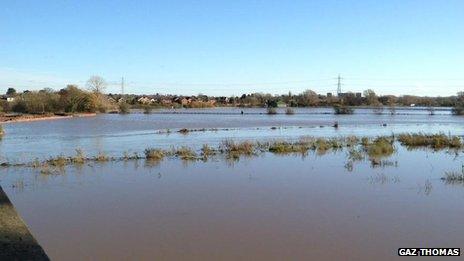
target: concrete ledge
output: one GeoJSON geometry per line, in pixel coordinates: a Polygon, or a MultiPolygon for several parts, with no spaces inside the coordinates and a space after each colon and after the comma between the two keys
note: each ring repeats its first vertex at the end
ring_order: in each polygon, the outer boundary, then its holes
{"type": "Polygon", "coordinates": [[[5,193],[0,186],[0,260],[49,260],[49,259],[45,252],[32,235],[24,222],[18,214],[5,193]]]}

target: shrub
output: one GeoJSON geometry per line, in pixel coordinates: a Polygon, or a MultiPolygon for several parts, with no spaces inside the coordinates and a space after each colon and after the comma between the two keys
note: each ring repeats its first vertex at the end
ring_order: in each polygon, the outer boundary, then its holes
{"type": "Polygon", "coordinates": [[[12,111],[14,112],[21,113],[26,113],[27,111],[26,103],[25,101],[21,99],[17,99],[14,103],[12,107],[12,111]]]}
{"type": "Polygon", "coordinates": [[[459,104],[452,108],[452,114],[457,115],[464,115],[464,106],[459,104]]]}
{"type": "Polygon", "coordinates": [[[286,108],[285,114],[286,113],[287,115],[291,115],[295,114],[294,110],[291,108],[286,108]]]}
{"type": "Polygon", "coordinates": [[[267,109],[267,114],[269,115],[273,115],[277,114],[277,110],[275,108],[271,107],[270,107],[268,108],[267,109]]]}
{"type": "Polygon", "coordinates": [[[124,102],[119,102],[118,105],[119,113],[122,114],[126,114],[130,113],[130,109],[128,104],[127,103],[123,101],[124,102]]]}
{"type": "Polygon", "coordinates": [[[351,107],[340,105],[336,105],[332,108],[334,109],[334,113],[337,114],[353,114],[354,112],[354,111],[351,107]]]}
{"type": "Polygon", "coordinates": [[[143,113],[146,114],[151,114],[152,110],[152,106],[147,104],[144,104],[143,107],[143,113]]]}

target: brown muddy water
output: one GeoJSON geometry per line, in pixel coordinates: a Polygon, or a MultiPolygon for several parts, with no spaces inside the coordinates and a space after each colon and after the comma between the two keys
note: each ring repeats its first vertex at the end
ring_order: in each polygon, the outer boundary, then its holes
{"type": "Polygon", "coordinates": [[[395,260],[398,247],[462,247],[464,240],[464,229],[462,225],[464,188],[461,184],[447,184],[440,179],[445,171],[460,170],[464,158],[453,153],[420,150],[408,151],[401,147],[388,160],[394,164],[373,168],[368,161],[355,162],[352,170],[346,168],[346,151],[333,152],[323,155],[311,153],[305,157],[295,155],[279,156],[267,153],[256,157],[240,159],[232,162],[218,158],[203,162],[199,161],[189,162],[169,158],[157,164],[148,164],[143,160],[123,162],[94,163],[79,167],[68,165],[60,175],[42,175],[38,170],[27,168],[8,168],[1,171],[0,180],[15,206],[51,259],[58,260],[309,260],[395,260]]]}
{"type": "MultiPolygon", "coordinates": [[[[398,259],[397,250],[401,247],[463,247],[464,187],[462,183],[449,184],[441,180],[446,171],[461,171],[464,160],[461,152],[418,150],[409,151],[397,144],[397,152],[386,159],[384,167],[373,167],[368,159],[348,165],[346,149],[321,155],[311,151],[307,156],[264,153],[250,158],[242,157],[237,161],[230,161],[218,156],[207,161],[185,161],[170,158],[151,165],[144,160],[116,161],[66,166],[60,173],[44,174],[38,169],[22,167],[0,167],[0,183],[33,234],[52,260],[387,260],[398,259]]],[[[424,110],[403,110],[398,115],[374,114],[364,109],[357,110],[354,115],[333,115],[324,109],[297,109],[295,115],[260,115],[264,109],[242,109],[246,112],[242,116],[239,109],[164,111],[155,114],[99,115],[94,118],[67,119],[58,121],[4,124],[6,134],[0,141],[0,162],[29,162],[37,158],[41,160],[58,155],[73,156],[77,147],[90,157],[104,151],[107,155],[122,156],[124,151],[141,153],[148,147],[190,146],[198,149],[204,142],[214,146],[225,139],[249,140],[296,139],[302,136],[337,137],[349,135],[368,136],[386,135],[408,132],[442,133],[463,136],[464,132],[464,118],[451,116],[447,110],[431,116],[424,110]],[[191,132],[185,135],[177,132],[181,128],[219,128],[214,131],[191,132]],[[339,121],[339,128],[330,127],[335,121],[339,121]]]]}

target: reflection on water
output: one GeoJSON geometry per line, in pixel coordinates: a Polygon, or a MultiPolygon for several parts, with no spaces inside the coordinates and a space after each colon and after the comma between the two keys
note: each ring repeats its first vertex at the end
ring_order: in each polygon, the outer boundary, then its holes
{"type": "Polygon", "coordinates": [[[142,160],[86,164],[79,166],[68,166],[60,175],[44,175],[32,168],[8,168],[1,172],[0,177],[5,190],[41,244],[52,259],[79,260],[87,259],[136,260],[182,259],[197,260],[335,260],[391,260],[399,247],[410,246],[432,247],[443,246],[459,246],[464,239],[464,227],[461,227],[464,205],[454,203],[462,201],[464,190],[459,186],[449,186],[440,179],[445,171],[462,168],[462,156],[445,153],[400,148],[387,160],[398,164],[373,167],[368,159],[358,160],[350,172],[345,167],[347,154],[343,150],[321,156],[312,151],[303,157],[299,155],[278,156],[268,153],[252,158],[243,157],[232,163],[216,158],[206,162],[171,159],[151,165],[142,160]],[[23,184],[20,190],[13,186],[19,179],[23,184]]]}

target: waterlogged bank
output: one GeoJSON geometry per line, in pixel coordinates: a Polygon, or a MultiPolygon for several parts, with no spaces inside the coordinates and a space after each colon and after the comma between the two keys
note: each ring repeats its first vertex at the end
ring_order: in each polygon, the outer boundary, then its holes
{"type": "Polygon", "coordinates": [[[30,232],[4,192],[0,185],[0,259],[3,260],[50,260],[49,259],[41,247],[30,232]]]}
{"type": "Polygon", "coordinates": [[[69,119],[75,117],[91,117],[96,116],[96,113],[79,113],[75,114],[65,114],[61,115],[53,114],[28,114],[9,116],[0,116],[0,123],[16,123],[23,122],[44,121],[54,120],[65,119],[69,119]]]}
{"type": "Polygon", "coordinates": [[[97,162],[80,165],[68,165],[60,175],[44,175],[31,168],[5,168],[0,175],[5,190],[51,259],[136,259],[140,260],[219,259],[223,260],[252,259],[280,260],[285,259],[350,260],[390,260],[396,257],[397,248],[412,245],[424,247],[459,246],[464,239],[464,228],[460,225],[464,214],[464,206],[454,203],[461,201],[464,194],[463,185],[453,185],[440,180],[446,171],[461,170],[462,157],[445,151],[409,150],[401,146],[387,159],[398,164],[375,167],[367,160],[357,161],[352,169],[346,169],[346,151],[332,151],[322,156],[313,151],[304,156],[297,154],[286,155],[265,153],[257,157],[242,157],[238,160],[182,161],[169,157],[153,165],[144,160],[97,162]]]}

